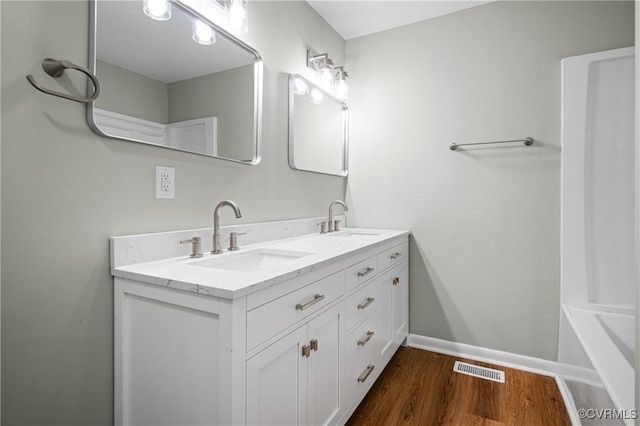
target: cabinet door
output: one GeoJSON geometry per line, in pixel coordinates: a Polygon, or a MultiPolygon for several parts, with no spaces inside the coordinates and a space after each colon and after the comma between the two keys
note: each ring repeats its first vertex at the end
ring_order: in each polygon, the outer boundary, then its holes
{"type": "Polygon", "coordinates": [[[340,373],[344,350],[343,344],[344,328],[344,303],[340,303],[309,322],[308,327],[308,337],[311,350],[308,362],[309,366],[308,379],[309,383],[308,394],[308,424],[313,425],[323,425],[334,423],[341,415],[340,380],[340,373]]]}
{"type": "Polygon", "coordinates": [[[307,327],[304,325],[267,348],[247,361],[247,424],[256,425],[307,425],[307,381],[308,358],[303,355],[302,350],[303,346],[308,345],[307,336],[307,327]]]}
{"type": "Polygon", "coordinates": [[[407,264],[406,260],[392,270],[392,319],[391,323],[392,327],[392,339],[395,347],[401,344],[408,334],[408,279],[407,264]]]}
{"type": "Polygon", "coordinates": [[[377,334],[380,358],[385,359],[390,358],[392,352],[395,350],[392,346],[392,330],[393,284],[394,270],[387,272],[379,278],[380,291],[379,320],[379,329],[377,334]]]}

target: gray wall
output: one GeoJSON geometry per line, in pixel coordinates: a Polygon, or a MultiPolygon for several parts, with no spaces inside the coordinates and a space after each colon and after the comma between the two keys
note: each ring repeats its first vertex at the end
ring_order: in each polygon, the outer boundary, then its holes
{"type": "Polygon", "coordinates": [[[551,360],[556,360],[559,306],[560,132],[560,58],[635,44],[633,2],[504,2],[492,3],[420,23],[347,42],[347,66],[350,76],[351,146],[351,172],[348,189],[351,218],[359,226],[398,227],[412,230],[410,278],[410,333],[427,336],[551,360]],[[537,140],[533,147],[501,146],[450,151],[448,144],[524,138],[529,135],[537,140]]]}
{"type": "MultiPolygon", "coordinates": [[[[108,236],[212,226],[212,211],[219,201],[229,198],[239,203],[244,217],[237,221],[229,211],[221,213],[222,223],[245,223],[324,215],[331,200],[344,197],[345,182],[340,178],[290,170],[287,161],[287,72],[305,73],[307,46],[332,55],[340,64],[344,56],[344,41],[303,2],[249,2],[250,30],[244,39],[261,52],[265,65],[263,160],[258,166],[248,166],[146,145],[99,137],[86,124],[84,105],[42,94],[29,86],[24,76],[30,73],[52,89],[66,90],[70,81],[57,82],[42,73],[39,62],[46,57],[63,58],[86,65],[88,52],[88,3],[79,1],[2,1],[2,82],[2,342],[2,425],[105,425],[113,423],[113,312],[112,280],[109,274],[108,236]],[[156,164],[176,167],[176,200],[154,199],[154,177],[156,164]]],[[[83,91],[85,84],[81,76],[70,75],[71,82],[83,91]]]]}
{"type": "Polygon", "coordinates": [[[96,75],[99,79],[101,88],[101,94],[95,103],[96,107],[134,117],[163,124],[168,124],[169,108],[169,90],[167,84],[149,77],[103,61],[96,61],[96,75]]]}

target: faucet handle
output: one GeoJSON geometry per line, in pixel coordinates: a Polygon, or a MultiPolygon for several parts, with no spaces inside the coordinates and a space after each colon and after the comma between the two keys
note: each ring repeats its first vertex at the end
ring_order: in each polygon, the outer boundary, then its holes
{"type": "Polygon", "coordinates": [[[326,234],[327,232],[326,228],[327,224],[327,222],[328,221],[324,220],[317,224],[320,226],[320,234],[326,234]]]}
{"type": "Polygon", "coordinates": [[[193,238],[186,240],[180,240],[180,244],[192,244],[192,251],[190,255],[191,258],[196,258],[203,257],[202,249],[201,244],[201,237],[193,237],[193,238]]]}
{"type": "Polygon", "coordinates": [[[231,251],[238,251],[239,249],[239,247],[237,243],[237,239],[238,233],[236,232],[232,232],[231,231],[229,241],[230,239],[230,244],[228,250],[231,251]]]}

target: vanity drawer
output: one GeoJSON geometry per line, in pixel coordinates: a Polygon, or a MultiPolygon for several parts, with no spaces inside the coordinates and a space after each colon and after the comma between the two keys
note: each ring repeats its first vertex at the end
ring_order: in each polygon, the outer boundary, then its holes
{"type": "Polygon", "coordinates": [[[378,264],[377,256],[372,256],[347,268],[345,272],[345,288],[347,293],[361,284],[365,282],[377,274],[378,264]]]}
{"type": "Polygon", "coordinates": [[[251,350],[292,325],[326,306],[339,297],[343,295],[344,283],[344,277],[342,272],[338,272],[265,304],[247,312],[247,351],[251,350]]]}
{"type": "Polygon", "coordinates": [[[346,328],[348,332],[350,330],[373,312],[378,310],[379,300],[379,282],[375,280],[367,284],[347,298],[346,309],[346,328]]]}
{"type": "Polygon", "coordinates": [[[380,271],[382,271],[403,260],[408,257],[408,243],[406,240],[405,242],[383,252],[378,255],[378,264],[380,271]]]}
{"type": "Polygon", "coordinates": [[[355,364],[367,364],[373,357],[376,352],[376,347],[379,342],[379,335],[378,325],[379,317],[378,312],[374,312],[362,323],[355,328],[352,332],[348,334],[345,340],[345,354],[346,366],[349,371],[355,364]]]}
{"type": "Polygon", "coordinates": [[[357,363],[351,368],[346,370],[347,372],[343,382],[345,398],[345,406],[351,406],[355,401],[359,401],[364,394],[369,390],[379,374],[382,367],[372,357],[357,363]]]}

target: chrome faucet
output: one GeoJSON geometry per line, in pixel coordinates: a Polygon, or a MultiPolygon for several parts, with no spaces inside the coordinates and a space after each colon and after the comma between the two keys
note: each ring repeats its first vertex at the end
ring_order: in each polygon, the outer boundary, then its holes
{"type": "Polygon", "coordinates": [[[339,204],[343,207],[345,212],[349,210],[347,206],[343,201],[339,200],[334,200],[336,201],[331,202],[329,207],[328,218],[328,231],[326,232],[334,232],[336,229],[335,225],[334,225],[332,209],[335,204],[339,204]]]}
{"type": "Polygon", "coordinates": [[[230,200],[224,200],[217,205],[214,211],[214,224],[213,245],[212,254],[218,254],[223,253],[221,246],[219,224],[219,211],[222,207],[227,206],[231,207],[234,211],[236,218],[240,218],[242,216],[239,208],[236,203],[230,200]]]}

